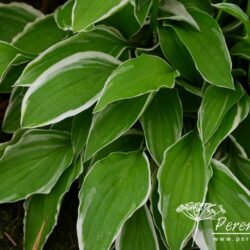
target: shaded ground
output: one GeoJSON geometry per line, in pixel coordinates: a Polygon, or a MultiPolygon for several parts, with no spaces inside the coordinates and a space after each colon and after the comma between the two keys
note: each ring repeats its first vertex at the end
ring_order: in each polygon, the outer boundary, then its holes
{"type": "MultiPolygon", "coordinates": [[[[76,230],[77,208],[78,204],[77,195],[77,183],[75,183],[71,189],[71,190],[65,197],[59,217],[58,223],[50,237],[44,249],[47,250],[78,250],[77,241],[76,230]]],[[[17,203],[0,205],[0,250],[23,250],[23,219],[24,213],[22,201],[17,203]]]]}

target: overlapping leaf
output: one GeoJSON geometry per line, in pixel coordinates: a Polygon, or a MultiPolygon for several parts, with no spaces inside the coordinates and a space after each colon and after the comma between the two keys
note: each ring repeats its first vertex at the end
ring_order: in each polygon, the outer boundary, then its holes
{"type": "Polygon", "coordinates": [[[85,146],[92,121],[93,116],[92,113],[93,109],[91,108],[83,112],[75,116],[74,116],[71,129],[71,138],[74,151],[75,154],[78,155],[82,153],[85,146]]]}
{"type": "Polygon", "coordinates": [[[205,147],[205,154],[206,162],[209,163],[214,153],[221,142],[236,129],[239,124],[246,118],[249,112],[250,105],[249,101],[249,97],[246,95],[244,95],[237,104],[234,105],[226,114],[221,123],[212,136],[204,145],[205,147]]]}
{"type": "Polygon", "coordinates": [[[124,250],[132,250],[130,249],[137,250],[158,250],[159,248],[158,242],[152,219],[148,208],[145,206],[136,211],[128,221],[126,221],[116,242],[117,249],[124,250]]]}
{"type": "Polygon", "coordinates": [[[156,162],[159,164],[162,162],[165,150],[177,141],[181,135],[182,129],[182,108],[181,103],[176,90],[162,89],[156,94],[144,113],[141,120],[143,126],[148,148],[156,162]]]}
{"type": "Polygon", "coordinates": [[[25,57],[20,50],[19,50],[15,47],[5,42],[1,42],[0,40],[0,82],[8,70],[10,70],[11,65],[15,63],[16,64],[20,63],[24,61],[25,61],[25,57]]]}
{"type": "Polygon", "coordinates": [[[240,100],[244,93],[240,84],[236,84],[236,90],[227,90],[213,86],[209,86],[206,90],[204,94],[201,106],[199,112],[198,122],[198,126],[203,142],[205,143],[211,138],[227,113],[230,109],[236,102],[240,100]]]}
{"type": "Polygon", "coordinates": [[[225,157],[223,158],[222,163],[226,165],[235,176],[239,179],[242,184],[250,190],[250,181],[249,183],[250,175],[250,160],[248,159],[246,154],[244,150],[239,144],[234,137],[230,136],[231,141],[228,152],[227,153],[225,157]]]}
{"type": "Polygon", "coordinates": [[[100,52],[81,52],[65,58],[56,64],[55,64],[42,74],[37,79],[28,90],[24,98],[22,106],[22,113],[21,122],[23,127],[34,127],[46,125],[58,122],[64,119],[75,115],[87,109],[97,101],[99,93],[103,87],[105,82],[113,70],[118,66],[119,62],[113,57],[100,52]]]}
{"type": "Polygon", "coordinates": [[[151,96],[145,95],[136,98],[125,100],[119,101],[113,104],[111,104],[103,110],[95,115],[93,119],[87,142],[85,155],[85,159],[88,159],[105,146],[109,144],[120,136],[128,130],[139,118],[147,106],[147,105],[151,98],[151,96]],[[112,126],[113,123],[116,126],[112,126]]]}
{"type": "Polygon", "coordinates": [[[178,0],[184,4],[186,8],[196,8],[206,12],[211,13],[212,11],[210,0],[201,0],[203,1],[197,0],[178,0]]]}
{"type": "Polygon", "coordinates": [[[72,18],[71,20],[72,14],[72,10],[74,3],[74,1],[73,0],[69,0],[63,5],[58,8],[55,12],[54,17],[57,24],[59,28],[63,29],[64,30],[72,30],[72,18]]]}
{"type": "Polygon", "coordinates": [[[142,95],[149,92],[156,91],[162,87],[172,88],[174,87],[175,79],[179,74],[176,70],[172,69],[165,61],[160,58],[156,56],[148,55],[144,54],[139,57],[132,59],[128,60],[120,65],[111,75],[108,79],[106,83],[100,99],[97,104],[94,111],[98,112],[104,108],[109,104],[116,101],[130,98],[142,95]]]}
{"type": "Polygon", "coordinates": [[[24,3],[21,3],[13,2],[9,4],[6,4],[0,3],[0,24],[1,22],[0,31],[0,40],[3,41],[7,42],[11,42],[14,37],[23,30],[27,23],[34,21],[35,19],[39,17],[39,18],[43,16],[43,14],[39,11],[35,9],[31,6],[24,3]]]}
{"type": "Polygon", "coordinates": [[[160,27],[158,28],[160,44],[162,51],[170,64],[180,72],[182,77],[184,77],[194,84],[198,84],[202,79],[199,74],[196,68],[192,58],[189,53],[187,49],[180,40],[174,30],[170,27],[166,26],[167,27],[160,27]]]}
{"type": "Polygon", "coordinates": [[[9,104],[5,112],[5,114],[2,126],[3,131],[8,132],[13,132],[17,131],[20,127],[21,110],[21,106],[24,95],[26,91],[25,89],[21,88],[17,88],[13,90],[13,91],[10,98],[9,104]]]}
{"type": "Polygon", "coordinates": [[[91,51],[98,51],[106,53],[116,57],[122,52],[127,45],[126,40],[118,34],[104,26],[98,26],[94,31],[86,33],[80,33],[73,36],[63,41],[56,44],[45,51],[28,65],[25,69],[23,73],[15,85],[22,85],[29,86],[47,69],[63,59],[78,52],[91,51]]]}
{"type": "Polygon", "coordinates": [[[16,144],[7,147],[0,161],[0,169],[1,173],[0,178],[0,203],[11,202],[23,199],[35,193],[49,193],[63,172],[70,164],[72,160],[72,151],[70,143],[70,138],[68,133],[61,132],[50,130],[31,130],[26,132],[16,144]]]}
{"type": "MultiPolygon", "coordinates": [[[[222,206],[226,214],[221,213],[217,215],[215,220],[208,220],[202,221],[201,228],[204,235],[205,245],[209,243],[209,249],[220,249],[224,250],[229,249],[248,249],[248,242],[239,240],[240,241],[222,241],[220,240],[214,241],[215,237],[219,238],[219,235],[216,235],[216,233],[235,233],[239,232],[239,226],[234,229],[232,225],[228,225],[228,223],[236,222],[240,225],[242,223],[246,224],[250,219],[249,211],[250,193],[238,180],[228,169],[225,165],[217,161],[212,161],[213,172],[213,176],[209,183],[207,196],[206,201],[210,203],[215,204],[218,206],[222,206]]],[[[240,231],[245,233],[245,230],[240,231]]]]}
{"type": "Polygon", "coordinates": [[[247,35],[248,37],[250,34],[250,23],[249,18],[246,13],[244,13],[242,9],[238,6],[232,3],[219,3],[217,4],[213,4],[214,7],[218,8],[218,9],[227,13],[233,16],[243,23],[246,29],[247,35]]]}
{"type": "Polygon", "coordinates": [[[37,20],[33,22],[28,24],[23,31],[16,36],[15,37],[12,42],[13,45],[26,52],[34,54],[38,54],[51,46],[56,43],[64,39],[67,35],[68,34],[58,28],[53,16],[49,15],[41,19],[37,19],[37,20]]]}
{"type": "Polygon", "coordinates": [[[187,48],[191,55],[194,61],[197,68],[205,80],[216,86],[232,89],[234,88],[233,80],[231,74],[232,65],[228,50],[221,30],[218,24],[212,17],[207,14],[196,9],[188,10],[195,20],[199,25],[200,31],[195,30],[191,27],[186,24],[177,25],[172,22],[172,26],[180,39],[187,48]]]}
{"type": "Polygon", "coordinates": [[[184,247],[193,230],[195,225],[195,221],[191,220],[181,213],[177,213],[176,209],[180,206],[190,202],[202,202],[204,201],[207,188],[207,185],[210,174],[205,162],[203,155],[203,148],[201,140],[195,132],[191,132],[182,138],[165,152],[165,156],[158,175],[159,185],[159,196],[160,194],[159,208],[163,219],[162,223],[167,243],[171,249],[180,249],[184,247]]]}
{"type": "Polygon", "coordinates": [[[137,19],[141,26],[142,25],[145,23],[147,17],[152,4],[152,0],[135,0],[135,15],[137,19]]]}
{"type": "Polygon", "coordinates": [[[127,132],[117,139],[103,148],[94,155],[91,159],[91,165],[92,165],[99,160],[104,158],[108,156],[110,154],[114,152],[121,152],[126,153],[140,150],[144,140],[143,136],[144,135],[136,130],[132,129],[127,131],[127,132]]]}
{"type": "Polygon", "coordinates": [[[45,195],[41,194],[34,195],[28,199],[25,203],[25,208],[24,231],[24,241],[25,249],[30,250],[37,249],[42,249],[51,232],[56,225],[62,201],[65,194],[69,189],[74,180],[79,176],[82,171],[82,164],[81,159],[67,169],[62,175],[59,180],[53,188],[50,193],[45,195]]]}
{"type": "Polygon", "coordinates": [[[76,0],[73,9],[73,30],[76,31],[85,31],[95,23],[104,19],[111,15],[122,7],[130,1],[128,0],[113,0],[106,2],[108,1],[100,0],[76,0]]]}
{"type": "Polygon", "coordinates": [[[187,23],[196,29],[199,30],[199,26],[192,16],[189,13],[186,9],[184,5],[179,1],[175,0],[164,0],[160,2],[159,9],[163,14],[160,13],[160,18],[178,21],[183,21],[187,23]]]}
{"type": "Polygon", "coordinates": [[[150,189],[150,176],[148,160],[145,155],[140,152],[125,153],[114,153],[96,163],[85,178],[79,195],[80,203],[78,213],[77,232],[80,249],[93,250],[108,249],[118,234],[125,221],[140,207],[145,203],[148,197],[150,189]]]}

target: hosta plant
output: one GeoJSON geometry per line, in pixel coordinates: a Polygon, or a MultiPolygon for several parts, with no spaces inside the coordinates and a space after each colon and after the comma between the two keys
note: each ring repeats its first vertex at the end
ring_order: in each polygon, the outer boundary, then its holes
{"type": "Polygon", "coordinates": [[[78,249],[93,250],[120,249],[125,250],[191,249],[249,249],[250,215],[249,211],[250,165],[249,115],[250,45],[250,1],[245,1],[175,0],[69,0],[52,14],[46,15],[23,3],[0,4],[0,92],[11,93],[2,126],[3,131],[12,134],[12,140],[0,144],[0,202],[4,204],[24,200],[24,249],[42,249],[56,224],[63,198],[75,180],[79,188],[79,201],[77,225],[78,249]]]}

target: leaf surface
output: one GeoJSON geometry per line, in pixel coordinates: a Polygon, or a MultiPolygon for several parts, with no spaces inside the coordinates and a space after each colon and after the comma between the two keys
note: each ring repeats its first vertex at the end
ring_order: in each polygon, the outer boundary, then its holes
{"type": "Polygon", "coordinates": [[[69,134],[67,133],[50,130],[31,130],[26,132],[16,144],[8,146],[5,151],[4,154],[0,160],[0,169],[1,173],[0,178],[0,203],[12,202],[26,198],[31,195],[37,193],[43,193],[41,194],[49,193],[65,169],[71,164],[72,158],[72,150],[71,148],[69,134]]]}
{"type": "Polygon", "coordinates": [[[183,44],[178,37],[176,33],[171,27],[167,26],[165,27],[159,27],[158,30],[161,49],[164,55],[167,59],[169,63],[181,73],[181,76],[186,78],[191,82],[195,84],[201,82],[202,79],[198,71],[195,66],[194,62],[189,52],[185,46],[183,44]]]}
{"type": "Polygon", "coordinates": [[[151,154],[158,164],[162,162],[165,150],[177,141],[181,135],[182,129],[182,106],[176,90],[161,89],[154,97],[145,111],[141,119],[147,143],[147,146],[151,154]]]}
{"type": "Polygon", "coordinates": [[[111,0],[107,1],[101,0],[76,0],[73,8],[73,12],[72,16],[73,20],[73,29],[75,32],[80,31],[85,31],[90,27],[97,22],[102,20],[110,16],[129,2],[129,0],[111,0]]]}
{"type": "Polygon", "coordinates": [[[159,186],[158,190],[160,195],[159,208],[161,212],[163,220],[162,223],[167,243],[171,249],[180,249],[184,247],[193,230],[196,222],[187,217],[183,214],[179,212],[178,208],[183,205],[190,202],[202,202],[204,201],[207,188],[207,183],[210,176],[209,171],[205,163],[203,155],[203,148],[201,140],[195,132],[191,132],[183,137],[175,144],[166,151],[164,159],[158,174],[159,186]]]}
{"type": "Polygon", "coordinates": [[[145,23],[145,22],[148,15],[150,9],[152,5],[152,0],[135,0],[135,15],[137,19],[141,26],[142,25],[145,23]]]}
{"type": "Polygon", "coordinates": [[[124,224],[120,234],[116,242],[117,249],[124,250],[132,250],[130,249],[137,250],[159,250],[158,242],[156,234],[151,216],[148,208],[145,206],[136,211],[128,221],[124,224]]]}
{"type": "Polygon", "coordinates": [[[212,10],[210,0],[201,0],[203,1],[197,0],[178,0],[184,4],[186,8],[197,8],[203,11],[210,13],[212,13],[212,10]]]}
{"type": "Polygon", "coordinates": [[[84,148],[86,144],[87,138],[91,125],[93,116],[92,113],[93,109],[91,107],[83,112],[73,117],[73,120],[71,130],[71,138],[74,151],[75,154],[78,155],[82,153],[84,148]]]}
{"type": "Polygon", "coordinates": [[[91,158],[94,154],[107,145],[118,138],[124,133],[131,127],[132,127],[142,114],[151,98],[152,97],[146,95],[135,98],[126,100],[119,101],[108,106],[100,112],[95,114],[88,137],[87,142],[85,154],[85,160],[91,158]]]}
{"type": "Polygon", "coordinates": [[[44,15],[39,11],[35,9],[31,6],[24,3],[12,2],[8,4],[0,3],[0,24],[1,22],[0,31],[0,40],[3,41],[7,42],[11,42],[14,37],[23,30],[27,23],[34,21],[36,18],[41,17],[44,15]]]}
{"type": "Polygon", "coordinates": [[[54,44],[62,40],[66,37],[67,33],[58,28],[52,15],[50,15],[40,19],[38,19],[33,22],[26,25],[24,30],[16,36],[14,38],[12,42],[12,44],[16,46],[18,48],[26,52],[33,54],[38,54],[40,53],[54,44]]]}
{"type": "Polygon", "coordinates": [[[236,90],[227,90],[213,86],[209,86],[205,91],[202,102],[199,112],[198,123],[198,128],[200,132],[202,140],[205,143],[211,138],[227,113],[234,104],[240,100],[244,93],[242,87],[238,84],[236,84],[236,90]]]}
{"type": "Polygon", "coordinates": [[[18,49],[11,45],[5,42],[0,41],[0,79],[1,81],[4,76],[4,75],[7,71],[11,65],[15,60],[20,52],[18,49]]]}
{"type": "Polygon", "coordinates": [[[63,59],[74,54],[78,52],[93,51],[98,51],[106,53],[116,57],[122,52],[127,45],[126,40],[116,33],[108,28],[103,26],[98,26],[95,31],[84,33],[80,33],[73,36],[52,46],[41,54],[26,67],[23,73],[15,85],[29,86],[47,69],[63,59]]]}
{"type": "Polygon", "coordinates": [[[72,20],[71,18],[72,14],[72,10],[74,3],[74,1],[72,0],[68,0],[70,1],[65,2],[65,4],[61,6],[55,11],[54,16],[56,22],[59,28],[66,31],[68,30],[72,30],[72,20]]]}
{"type": "Polygon", "coordinates": [[[199,26],[192,16],[189,13],[186,9],[184,5],[179,1],[175,0],[165,0],[161,1],[159,6],[159,10],[163,12],[163,15],[159,14],[162,19],[167,19],[177,21],[183,21],[187,23],[196,29],[199,30],[199,26]],[[168,14],[169,15],[164,15],[164,14],[168,14]]]}
{"type": "Polygon", "coordinates": [[[246,118],[249,112],[250,105],[249,104],[249,97],[246,95],[241,98],[239,102],[232,107],[227,113],[219,126],[216,131],[210,139],[204,144],[205,148],[205,155],[206,161],[209,165],[209,163],[214,153],[221,142],[236,129],[239,124],[246,118]]]}
{"type": "Polygon", "coordinates": [[[8,132],[14,132],[20,129],[21,108],[22,100],[26,90],[22,88],[15,88],[17,89],[13,89],[9,102],[8,106],[5,112],[4,118],[2,126],[3,131],[8,132]]]}
{"type": "Polygon", "coordinates": [[[99,101],[96,106],[94,111],[98,112],[104,108],[109,104],[118,100],[127,99],[145,94],[151,92],[156,91],[162,87],[172,88],[174,87],[175,79],[179,74],[176,70],[172,69],[165,61],[160,58],[156,56],[144,54],[134,59],[131,59],[119,65],[119,66],[110,76],[106,82],[105,86],[99,101]]]}
{"type": "Polygon", "coordinates": [[[126,153],[113,153],[104,159],[97,162],[91,169],[85,178],[79,195],[80,203],[78,212],[77,231],[79,246],[80,249],[91,250],[108,249],[118,234],[125,221],[140,207],[144,204],[148,198],[150,190],[150,175],[149,164],[145,154],[138,152],[126,153]]]}
{"type": "Polygon", "coordinates": [[[99,94],[103,87],[105,82],[111,73],[118,65],[119,61],[113,57],[100,52],[80,52],[68,57],[67,57],[55,64],[37,78],[37,79],[28,90],[23,100],[22,107],[22,112],[21,123],[23,127],[37,127],[55,123],[67,118],[75,115],[87,109],[97,101],[99,94]]]}
{"type": "Polygon", "coordinates": [[[249,245],[249,242],[240,240],[236,242],[237,241],[223,241],[219,240],[215,242],[213,238],[220,235],[213,235],[213,233],[227,232],[234,233],[239,232],[239,225],[243,223],[242,230],[241,232],[246,232],[243,228],[247,227],[243,225],[250,221],[249,207],[250,199],[250,193],[238,180],[228,169],[225,165],[217,161],[212,161],[213,172],[213,176],[209,182],[208,191],[206,202],[214,204],[220,206],[224,209],[226,213],[221,212],[216,215],[216,219],[212,220],[206,220],[202,221],[202,231],[205,236],[206,242],[213,242],[214,246],[210,245],[210,249],[219,249],[223,250],[230,249],[234,250],[241,249],[247,249],[249,245]],[[237,223],[237,225],[233,231],[233,227],[232,223],[237,223]],[[231,222],[231,226],[227,224],[231,222]]]}
{"type": "Polygon", "coordinates": [[[171,25],[174,29],[180,39],[187,48],[191,55],[194,61],[197,68],[205,80],[213,85],[230,89],[234,89],[233,79],[231,75],[232,64],[223,34],[218,24],[212,17],[207,14],[196,9],[188,10],[195,20],[199,25],[200,31],[195,30],[185,24],[177,25],[173,23],[171,25]],[[204,52],[204,47],[206,49],[204,52]]]}
{"type": "Polygon", "coordinates": [[[235,139],[234,137],[230,136],[231,142],[229,148],[229,150],[226,155],[222,160],[222,163],[227,166],[234,175],[239,179],[242,184],[250,190],[250,181],[249,183],[250,175],[250,160],[248,159],[246,154],[243,149],[235,139]]]}
{"type": "Polygon", "coordinates": [[[73,181],[79,176],[83,169],[82,162],[80,158],[76,163],[71,165],[62,175],[59,180],[53,188],[49,194],[37,194],[30,197],[25,203],[25,209],[24,230],[25,234],[24,237],[24,241],[25,249],[30,250],[37,249],[42,249],[44,246],[46,241],[51,233],[57,222],[58,217],[64,195],[68,192],[73,181]]]}

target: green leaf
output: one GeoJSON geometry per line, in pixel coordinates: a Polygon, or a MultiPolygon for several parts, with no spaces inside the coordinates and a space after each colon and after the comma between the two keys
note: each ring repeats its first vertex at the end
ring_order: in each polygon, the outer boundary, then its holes
{"type": "Polygon", "coordinates": [[[142,148],[143,140],[143,134],[133,129],[127,131],[127,132],[117,139],[103,148],[99,151],[91,158],[91,162],[90,165],[92,165],[99,160],[104,158],[108,156],[110,154],[114,152],[122,152],[126,153],[130,152],[137,151],[142,148]]]}
{"type": "Polygon", "coordinates": [[[179,206],[191,201],[196,202],[203,202],[204,200],[207,188],[207,183],[210,176],[209,170],[206,165],[204,159],[202,142],[196,133],[192,132],[183,137],[175,144],[166,151],[164,159],[158,174],[160,199],[159,206],[163,220],[163,227],[167,243],[171,249],[182,249],[187,242],[187,240],[190,236],[195,226],[195,221],[191,220],[176,210],[179,206]]]}
{"type": "Polygon", "coordinates": [[[125,221],[140,207],[145,204],[150,192],[150,174],[149,163],[146,155],[139,152],[131,153],[113,153],[104,159],[97,162],[91,169],[85,178],[79,195],[80,203],[78,212],[77,231],[79,246],[80,249],[91,250],[110,249],[109,248],[116,237],[125,221]]]}
{"type": "Polygon", "coordinates": [[[246,130],[247,132],[250,125],[250,112],[247,117],[238,127],[234,132],[233,135],[237,140],[240,144],[241,145],[242,145],[246,152],[248,156],[249,159],[250,157],[250,141],[248,137],[246,135],[246,130]]]}
{"type": "Polygon", "coordinates": [[[62,201],[64,196],[68,191],[70,187],[74,180],[78,178],[81,173],[83,168],[81,159],[67,169],[62,175],[59,180],[53,188],[49,194],[39,194],[31,196],[25,203],[24,234],[24,244],[26,250],[43,249],[45,243],[51,233],[57,222],[58,217],[62,201]]]}
{"type": "Polygon", "coordinates": [[[50,129],[55,130],[63,131],[71,133],[72,126],[73,120],[74,117],[69,117],[65,119],[60,122],[52,124],[50,127],[50,129]]]}
{"type": "Polygon", "coordinates": [[[15,85],[30,86],[43,72],[61,60],[65,58],[78,52],[91,51],[98,51],[102,52],[107,53],[115,57],[120,55],[127,45],[126,40],[118,34],[104,26],[98,26],[95,31],[84,33],[80,33],[73,36],[69,38],[54,45],[40,55],[28,65],[25,69],[23,73],[15,85]]]}
{"type": "Polygon", "coordinates": [[[236,90],[227,90],[213,86],[209,86],[205,91],[202,102],[199,112],[198,123],[198,128],[203,142],[205,143],[211,138],[227,113],[234,104],[242,97],[244,93],[242,88],[240,84],[236,84],[236,90]]]}
{"type": "Polygon", "coordinates": [[[93,115],[92,114],[93,109],[91,108],[90,108],[85,111],[75,116],[74,115],[71,131],[71,137],[73,148],[75,155],[79,155],[82,153],[86,143],[88,134],[90,129],[91,124],[93,115]]]}
{"type": "Polygon", "coordinates": [[[73,21],[73,30],[76,32],[81,31],[85,31],[94,24],[110,16],[121,8],[130,1],[128,0],[111,0],[107,2],[108,1],[101,0],[103,1],[97,0],[76,0],[73,9],[72,17],[73,21]]]}
{"type": "Polygon", "coordinates": [[[182,129],[182,106],[176,90],[161,89],[155,96],[143,114],[141,120],[145,135],[148,148],[152,156],[159,165],[162,162],[165,150],[177,141],[181,135],[182,129]]]}
{"type": "Polygon", "coordinates": [[[205,80],[214,85],[220,87],[234,89],[234,85],[233,80],[231,73],[232,65],[228,50],[221,30],[218,24],[212,17],[207,14],[196,9],[188,10],[192,16],[199,25],[201,31],[197,31],[190,27],[185,23],[177,25],[174,23],[170,24],[176,32],[178,36],[183,43],[187,48],[191,55],[194,61],[197,68],[205,80]]]}
{"type": "Polygon", "coordinates": [[[0,40],[3,41],[7,42],[11,42],[14,36],[19,33],[23,30],[27,23],[34,21],[37,17],[42,17],[43,15],[41,12],[35,9],[31,6],[24,3],[21,3],[13,2],[9,4],[6,4],[0,3],[0,24],[1,22],[0,31],[0,40]]]}
{"type": "Polygon", "coordinates": [[[8,141],[1,143],[0,144],[0,158],[2,157],[7,147],[9,146],[17,143],[25,132],[25,130],[18,130],[17,132],[13,134],[11,139],[8,141]]]}
{"type": "Polygon", "coordinates": [[[144,111],[148,103],[151,99],[151,96],[144,95],[139,97],[121,101],[111,104],[99,113],[95,114],[92,123],[90,131],[88,136],[85,154],[85,160],[89,159],[98,151],[118,138],[130,128],[139,118],[144,111]],[[116,126],[112,126],[113,123],[116,126]]]}
{"type": "MultiPolygon", "coordinates": [[[[230,249],[234,250],[243,249],[248,249],[249,243],[248,241],[238,241],[233,240],[235,236],[231,235],[232,239],[230,242],[225,240],[224,241],[220,240],[215,241],[213,240],[216,236],[218,239],[220,235],[213,234],[213,233],[226,232],[235,233],[239,232],[239,225],[249,223],[250,219],[249,208],[250,198],[250,193],[238,180],[228,169],[228,168],[221,163],[217,161],[212,161],[213,172],[213,176],[209,183],[207,196],[206,201],[207,202],[220,206],[224,209],[226,213],[218,213],[214,220],[205,220],[201,222],[202,227],[202,233],[206,236],[204,237],[208,242],[209,238],[214,245],[215,246],[210,245],[208,249],[216,249],[225,250],[230,249]],[[233,231],[232,229],[233,227],[232,223],[238,223],[233,231]]],[[[244,229],[240,232],[245,232],[244,229]]],[[[243,226],[240,228],[247,228],[243,226]]],[[[223,237],[229,237],[227,235],[223,237]]]]}
{"type": "Polygon", "coordinates": [[[73,5],[74,5],[74,1],[72,0],[68,0],[65,4],[61,6],[55,11],[54,15],[55,21],[60,29],[67,31],[68,30],[72,30],[72,21],[71,17],[73,5]]]}
{"type": "Polygon", "coordinates": [[[0,41],[0,79],[1,81],[4,76],[4,75],[10,67],[17,59],[18,55],[21,53],[18,49],[11,45],[5,42],[0,41]]]}
{"type": "Polygon", "coordinates": [[[231,55],[234,56],[238,56],[244,59],[250,60],[250,44],[247,40],[243,39],[241,40],[234,45],[230,51],[231,55]]]}
{"type": "Polygon", "coordinates": [[[141,26],[144,25],[145,22],[149,12],[152,4],[152,0],[135,0],[135,5],[134,7],[135,15],[138,21],[141,26]]]}
{"type": "Polygon", "coordinates": [[[114,27],[118,30],[127,38],[129,38],[136,34],[140,29],[141,27],[135,15],[135,12],[134,7],[131,3],[127,3],[124,7],[114,14],[101,22],[105,24],[105,25],[114,27]]]}
{"type": "Polygon", "coordinates": [[[237,104],[236,104],[227,112],[216,131],[215,132],[209,140],[204,144],[205,148],[205,157],[208,165],[214,153],[221,142],[236,129],[239,124],[246,118],[249,112],[250,105],[249,101],[249,97],[246,95],[244,95],[237,104]]]}
{"type": "Polygon", "coordinates": [[[154,224],[157,229],[158,240],[159,244],[164,245],[164,247],[159,246],[161,247],[159,248],[162,250],[168,249],[167,246],[163,229],[162,224],[162,216],[160,212],[158,206],[159,202],[158,183],[157,176],[158,168],[152,175],[151,180],[152,178],[152,190],[149,198],[150,204],[150,209],[154,223],[154,224]]]}
{"type": "Polygon", "coordinates": [[[23,97],[26,91],[24,88],[14,88],[12,92],[7,109],[6,109],[2,127],[3,131],[12,133],[20,129],[21,108],[23,97]]]}
{"type": "Polygon", "coordinates": [[[31,195],[37,193],[49,193],[63,172],[70,164],[72,160],[72,150],[71,148],[69,134],[67,133],[50,130],[30,130],[25,133],[19,141],[15,144],[7,147],[2,158],[0,160],[0,169],[1,173],[0,178],[0,203],[12,202],[26,198],[31,195]]]}
{"type": "Polygon", "coordinates": [[[148,208],[145,206],[136,211],[128,221],[124,224],[121,232],[116,242],[116,248],[122,250],[132,250],[130,249],[137,250],[158,250],[159,248],[158,242],[156,234],[151,216],[148,208]]]}
{"type": "Polygon", "coordinates": [[[40,53],[54,44],[64,39],[67,35],[67,33],[58,28],[57,24],[55,22],[53,15],[49,15],[41,19],[38,19],[33,22],[26,25],[23,31],[13,38],[12,44],[16,46],[18,48],[26,52],[33,54],[38,54],[40,53]]]}
{"type": "Polygon", "coordinates": [[[184,5],[179,1],[175,0],[164,0],[160,2],[159,8],[160,12],[160,16],[161,19],[165,19],[177,21],[181,21],[185,22],[193,27],[198,30],[199,30],[199,26],[192,16],[189,13],[186,9],[184,5]],[[162,12],[163,12],[162,15],[161,13],[162,12]]]}
{"type": "Polygon", "coordinates": [[[171,27],[165,26],[167,27],[159,27],[158,30],[161,49],[164,55],[167,59],[170,65],[177,69],[181,74],[181,76],[186,78],[191,82],[195,84],[200,82],[203,80],[200,75],[197,69],[196,68],[193,60],[187,49],[180,40],[174,31],[171,27]]]}
{"type": "Polygon", "coordinates": [[[243,23],[245,26],[246,30],[249,36],[250,34],[250,26],[249,17],[243,11],[240,7],[232,3],[216,3],[218,4],[213,4],[211,5],[218,9],[227,13],[232,16],[233,16],[243,23]]]}
{"type": "Polygon", "coordinates": [[[10,66],[5,72],[1,80],[0,81],[0,93],[11,93],[13,89],[13,86],[18,78],[19,78],[23,71],[26,66],[26,65],[24,62],[23,64],[13,65],[10,66]]]}
{"type": "Polygon", "coordinates": [[[97,112],[101,110],[111,103],[116,101],[130,98],[142,95],[151,92],[156,91],[162,87],[172,88],[174,87],[175,79],[179,74],[176,70],[172,69],[164,60],[156,56],[143,54],[139,57],[132,59],[128,60],[120,65],[110,76],[105,84],[105,86],[101,96],[96,106],[94,111],[97,112]]]}
{"type": "Polygon", "coordinates": [[[99,52],[81,52],[65,58],[52,66],[48,70],[41,74],[28,90],[23,100],[22,107],[22,114],[21,121],[22,127],[35,127],[42,126],[58,122],[64,119],[75,115],[87,109],[97,101],[99,94],[103,87],[106,80],[119,63],[119,61],[110,55],[99,52]]]}
{"type": "Polygon", "coordinates": [[[181,2],[185,5],[186,8],[196,8],[209,13],[212,13],[212,9],[211,7],[210,0],[201,0],[203,1],[199,0],[178,0],[181,2]]]}
{"type": "Polygon", "coordinates": [[[233,136],[230,136],[231,142],[229,146],[229,149],[226,155],[222,160],[222,163],[226,165],[230,170],[240,181],[243,185],[249,189],[250,189],[250,181],[249,183],[250,175],[250,161],[247,157],[246,152],[245,154],[244,150],[239,144],[233,136]]]}

